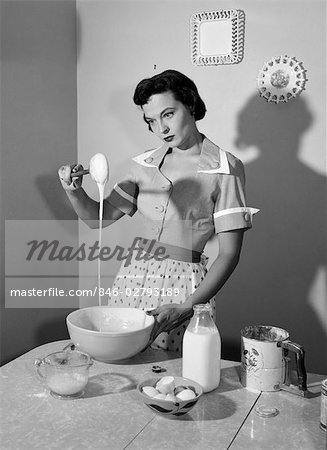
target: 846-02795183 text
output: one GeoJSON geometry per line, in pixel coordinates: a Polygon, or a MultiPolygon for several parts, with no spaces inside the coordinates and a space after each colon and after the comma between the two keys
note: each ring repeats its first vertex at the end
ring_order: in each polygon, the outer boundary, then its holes
{"type": "Polygon", "coordinates": [[[33,289],[10,289],[10,296],[15,297],[30,297],[34,296],[39,297],[45,296],[50,297],[62,297],[66,296],[73,297],[75,296],[80,297],[91,297],[99,295],[101,297],[105,296],[116,297],[123,295],[129,297],[157,296],[166,297],[171,297],[178,296],[180,292],[178,288],[145,288],[139,287],[131,288],[127,288],[123,291],[116,288],[99,288],[96,286],[92,289],[71,289],[67,290],[55,288],[41,289],[31,288],[33,289]]]}

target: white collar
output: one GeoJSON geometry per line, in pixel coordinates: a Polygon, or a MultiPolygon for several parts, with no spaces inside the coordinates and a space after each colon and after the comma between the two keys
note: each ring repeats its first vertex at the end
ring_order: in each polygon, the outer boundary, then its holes
{"type": "MultiPolygon", "coordinates": [[[[230,174],[230,168],[226,152],[209,140],[208,138],[204,137],[201,150],[200,159],[198,170],[198,173],[204,173],[213,174],[217,173],[226,174],[230,174]]],[[[166,144],[163,145],[155,149],[143,153],[133,158],[133,161],[143,166],[147,167],[158,168],[170,147],[166,144]]]]}

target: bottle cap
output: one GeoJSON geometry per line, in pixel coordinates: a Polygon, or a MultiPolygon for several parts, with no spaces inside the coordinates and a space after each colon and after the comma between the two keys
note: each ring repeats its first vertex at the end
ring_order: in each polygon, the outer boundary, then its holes
{"type": "Polygon", "coordinates": [[[197,304],[193,306],[193,310],[196,312],[197,311],[210,311],[211,313],[212,308],[210,304],[211,303],[207,303],[205,304],[197,304]]]}
{"type": "Polygon", "coordinates": [[[279,414],[279,410],[276,408],[265,405],[260,405],[255,408],[255,413],[261,417],[266,418],[268,418],[276,416],[279,414]]]}

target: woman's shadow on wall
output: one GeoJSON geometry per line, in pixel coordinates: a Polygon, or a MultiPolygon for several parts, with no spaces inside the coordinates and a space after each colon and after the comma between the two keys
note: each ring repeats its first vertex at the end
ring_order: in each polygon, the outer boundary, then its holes
{"type": "Polygon", "coordinates": [[[254,230],[246,236],[248,252],[246,265],[239,264],[248,282],[246,288],[249,292],[247,305],[238,305],[245,310],[242,319],[246,325],[258,321],[278,325],[289,330],[292,339],[302,344],[305,348],[309,362],[315,351],[318,342],[325,342],[325,337],[322,324],[325,319],[317,316],[309,302],[309,292],[315,279],[318,268],[326,264],[326,178],[308,167],[299,158],[299,149],[301,141],[307,131],[313,125],[314,118],[305,100],[301,97],[296,98],[287,103],[279,104],[268,103],[257,95],[253,95],[238,115],[236,144],[241,150],[253,145],[259,149],[260,155],[256,160],[246,166],[247,184],[247,196],[250,205],[260,208],[261,212],[255,217],[254,230]]]}

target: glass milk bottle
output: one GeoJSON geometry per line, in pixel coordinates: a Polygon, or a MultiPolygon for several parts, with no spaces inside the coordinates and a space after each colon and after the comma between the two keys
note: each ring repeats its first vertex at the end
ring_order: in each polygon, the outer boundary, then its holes
{"type": "Polygon", "coordinates": [[[212,317],[212,309],[210,304],[198,304],[193,307],[194,314],[185,332],[183,340],[182,359],[183,377],[190,379],[198,383],[202,386],[204,392],[208,392],[218,387],[220,380],[221,341],[219,332],[215,323],[212,317]]]}

